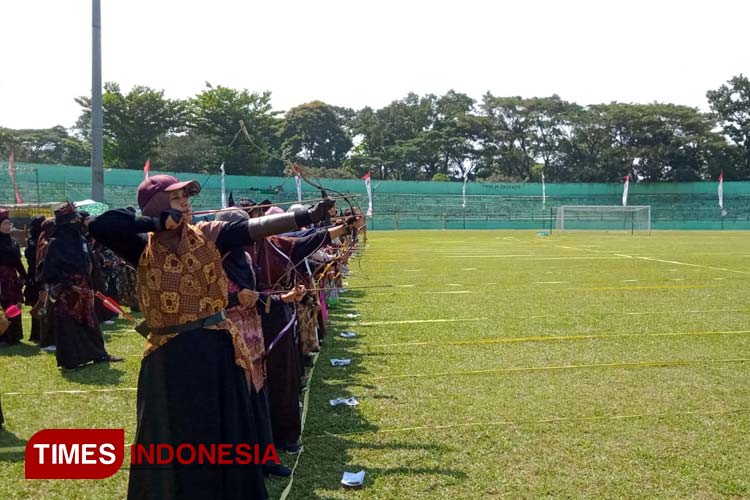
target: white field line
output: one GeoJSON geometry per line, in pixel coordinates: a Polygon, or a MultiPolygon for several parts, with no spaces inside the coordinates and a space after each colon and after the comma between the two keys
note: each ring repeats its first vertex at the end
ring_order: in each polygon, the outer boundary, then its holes
{"type": "Polygon", "coordinates": [[[591,340],[601,340],[635,338],[686,337],[692,336],[735,335],[749,334],[750,330],[730,330],[726,331],[671,332],[651,333],[585,334],[571,334],[565,335],[543,336],[505,337],[484,338],[469,340],[434,340],[368,345],[367,349],[391,347],[413,347],[437,345],[463,346],[497,344],[548,342],[557,342],[591,340]]]}
{"type": "MultiPolygon", "coordinates": [[[[704,309],[702,310],[695,310],[679,311],[675,310],[657,311],[639,311],[635,312],[621,311],[598,311],[597,314],[608,316],[617,316],[621,315],[642,316],[652,315],[659,316],[666,316],[676,314],[680,315],[689,314],[728,313],[750,313],[750,309],[704,309]]],[[[584,313],[559,313],[535,315],[503,315],[495,316],[491,319],[532,319],[549,318],[591,316],[592,312],[584,313]]],[[[416,323],[429,322],[473,321],[476,319],[431,319],[429,320],[421,320],[387,321],[360,323],[356,326],[368,326],[376,324],[392,324],[402,322],[407,323],[412,322],[416,323]]],[[[394,310],[399,307],[389,306],[389,310],[394,310]]],[[[477,321],[487,318],[478,318],[477,321]]]]}
{"type": "Polygon", "coordinates": [[[15,392],[8,392],[1,394],[4,396],[33,395],[44,395],[67,394],[80,394],[101,393],[124,392],[132,392],[137,391],[137,387],[127,387],[123,388],[97,389],[73,390],[62,390],[38,392],[29,392],[25,391],[15,392]]]}
{"type": "Polygon", "coordinates": [[[535,261],[567,260],[592,260],[613,259],[617,260],[623,258],[623,256],[614,255],[610,256],[554,256],[544,257],[529,255],[503,255],[489,254],[487,255],[455,255],[445,256],[445,258],[523,258],[524,260],[535,261]]]}
{"type": "Polygon", "coordinates": [[[398,320],[378,321],[374,321],[358,323],[356,326],[373,326],[397,324],[410,324],[433,323],[463,322],[475,322],[488,320],[489,318],[484,317],[480,318],[473,318],[459,319],[455,318],[445,319],[432,319],[410,320],[398,320]]]}
{"type": "MultiPolygon", "coordinates": [[[[642,256],[636,256],[619,253],[613,254],[618,257],[633,259],[638,259],[684,266],[714,270],[741,274],[750,275],[750,271],[743,271],[704,265],[695,264],[672,260],[668,260],[642,256]]],[[[559,245],[555,246],[562,248],[587,252],[600,253],[610,253],[601,251],[584,248],[559,245]]]]}

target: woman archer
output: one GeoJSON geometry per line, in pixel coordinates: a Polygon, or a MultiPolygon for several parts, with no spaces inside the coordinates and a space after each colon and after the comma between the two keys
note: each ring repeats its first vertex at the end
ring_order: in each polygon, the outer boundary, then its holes
{"type": "MultiPolygon", "coordinates": [[[[136,446],[167,444],[176,447],[182,444],[200,445],[258,443],[245,372],[250,367],[251,357],[243,338],[225,317],[228,304],[228,282],[222,267],[222,255],[237,247],[242,248],[269,235],[290,231],[321,220],[332,201],[323,200],[314,209],[245,221],[192,223],[190,197],[200,193],[200,185],[194,181],[181,182],[172,176],[156,175],[144,180],[138,188],[138,200],[143,216],[139,217],[124,209],[108,211],[89,223],[89,231],[94,238],[112,249],[137,269],[138,298],[148,331],[146,347],[138,381],[136,446]]],[[[266,499],[266,493],[260,465],[180,465],[172,463],[163,466],[132,464],[127,499],[266,499]]]]}

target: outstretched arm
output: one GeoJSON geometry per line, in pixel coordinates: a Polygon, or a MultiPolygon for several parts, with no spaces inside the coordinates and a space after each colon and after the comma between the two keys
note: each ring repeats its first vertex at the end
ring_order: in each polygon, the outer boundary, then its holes
{"type": "Polygon", "coordinates": [[[224,253],[235,247],[242,247],[247,246],[268,236],[285,233],[296,230],[301,227],[308,226],[324,219],[326,212],[333,204],[334,200],[323,200],[310,210],[302,210],[281,214],[268,215],[246,221],[237,221],[224,224],[215,240],[220,251],[224,253]]]}
{"type": "Polygon", "coordinates": [[[89,233],[99,242],[108,247],[133,266],[137,266],[141,254],[145,248],[147,241],[146,233],[161,230],[160,220],[152,217],[137,216],[125,209],[117,209],[108,211],[92,220],[88,226],[89,233]]]}

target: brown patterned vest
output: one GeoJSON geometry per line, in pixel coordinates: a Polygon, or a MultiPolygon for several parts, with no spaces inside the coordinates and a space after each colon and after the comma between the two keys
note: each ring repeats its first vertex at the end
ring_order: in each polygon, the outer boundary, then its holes
{"type": "Polygon", "coordinates": [[[147,325],[151,328],[161,328],[183,324],[210,316],[223,310],[227,304],[227,280],[222,268],[221,256],[215,245],[195,226],[186,226],[174,252],[156,239],[153,233],[149,234],[149,241],[140,258],[137,272],[138,286],[138,300],[145,317],[147,325]]]}
{"type": "MultiPolygon", "coordinates": [[[[221,255],[214,243],[202,230],[211,224],[200,226],[186,225],[174,252],[159,241],[150,232],[148,243],[140,258],[137,270],[138,300],[149,328],[161,328],[183,324],[210,316],[224,310],[228,303],[228,281],[223,269],[221,255]]],[[[251,366],[252,357],[242,337],[235,326],[228,320],[218,325],[230,332],[235,352],[235,363],[246,370],[251,366]]],[[[180,334],[159,335],[149,334],[144,355],[149,354],[180,334]]]]}

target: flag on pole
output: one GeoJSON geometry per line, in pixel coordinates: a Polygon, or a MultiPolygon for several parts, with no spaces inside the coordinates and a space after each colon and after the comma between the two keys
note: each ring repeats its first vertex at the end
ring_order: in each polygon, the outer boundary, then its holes
{"type": "Polygon", "coordinates": [[[541,174],[542,186],[542,201],[543,209],[545,208],[546,200],[546,191],[545,178],[544,173],[541,174]]]}
{"type": "Polygon", "coordinates": [[[718,197],[719,205],[722,210],[724,209],[723,196],[723,169],[720,173],[718,187],[718,197]]]}
{"type": "Polygon", "coordinates": [[[626,175],[625,178],[624,188],[622,198],[622,203],[623,207],[627,207],[627,203],[628,193],[629,189],[630,175],[626,175]]]}
{"type": "Polygon", "coordinates": [[[299,174],[295,174],[295,181],[297,192],[298,201],[301,202],[303,198],[302,197],[302,180],[299,174]]]}
{"type": "Polygon", "coordinates": [[[370,217],[373,215],[372,197],[371,180],[371,173],[368,169],[368,171],[362,178],[365,182],[366,188],[368,195],[368,205],[367,216],[370,217]]]}
{"type": "Polygon", "coordinates": [[[15,203],[20,204],[25,203],[21,195],[16,182],[16,173],[14,157],[14,151],[15,150],[11,149],[9,160],[9,172],[13,187],[15,196],[15,203]]]}
{"type": "Polygon", "coordinates": [[[144,180],[149,178],[150,172],[150,157],[145,163],[143,168],[144,174],[144,180]]]}
{"type": "Polygon", "coordinates": [[[463,186],[462,190],[463,198],[463,205],[462,203],[463,208],[466,208],[466,187],[468,179],[468,175],[469,171],[468,169],[464,171],[463,176],[463,186]]]}
{"type": "Polygon", "coordinates": [[[299,164],[295,163],[292,167],[295,174],[295,181],[297,192],[298,197],[298,201],[301,202],[303,198],[302,197],[302,189],[301,185],[302,179],[301,168],[299,164]]]}
{"type": "Polygon", "coordinates": [[[224,169],[225,164],[224,162],[220,165],[221,177],[221,201],[222,209],[228,208],[227,207],[227,205],[225,189],[225,167],[224,169]]]}

